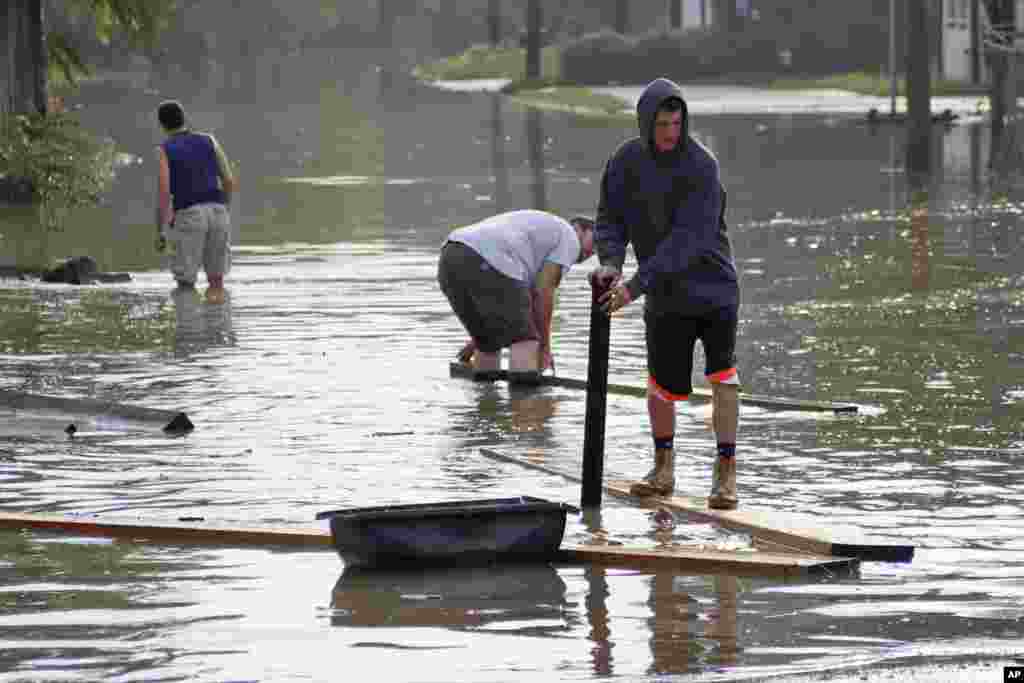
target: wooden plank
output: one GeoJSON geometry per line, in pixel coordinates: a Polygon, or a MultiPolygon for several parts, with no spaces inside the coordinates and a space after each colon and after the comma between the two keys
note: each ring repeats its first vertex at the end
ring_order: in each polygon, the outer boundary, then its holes
{"type": "MultiPolygon", "coordinates": [[[[814,412],[853,413],[859,412],[857,404],[849,403],[811,401],[771,397],[740,392],[739,399],[742,404],[779,410],[814,412]]],[[[549,375],[541,375],[541,385],[586,390],[588,384],[585,380],[549,375]]],[[[638,387],[608,383],[607,393],[640,397],[646,397],[646,387],[638,387]]],[[[473,379],[474,371],[471,366],[457,361],[449,363],[450,377],[473,379]]],[[[711,390],[695,387],[689,399],[711,401],[711,390]]],[[[497,376],[499,381],[507,381],[508,374],[506,370],[499,370],[497,376]]]]}
{"type": "MultiPolygon", "coordinates": [[[[662,507],[687,514],[699,520],[714,523],[725,528],[751,534],[756,547],[759,541],[763,546],[787,548],[820,556],[856,557],[862,560],[875,561],[909,562],[913,558],[914,547],[909,545],[892,545],[859,537],[839,539],[816,524],[817,520],[790,513],[744,507],[733,510],[715,510],[708,507],[705,497],[672,496],[639,498],[629,493],[630,480],[605,479],[604,490],[608,493],[648,507],[662,507]]],[[[581,478],[573,474],[524,459],[517,456],[483,448],[480,452],[488,457],[544,472],[580,483],[581,478]]]]}
{"type": "Polygon", "coordinates": [[[331,533],[328,529],[305,528],[236,527],[209,523],[203,518],[183,517],[175,521],[159,522],[113,517],[107,518],[94,515],[53,515],[33,513],[16,513],[0,512],[0,528],[50,530],[83,535],[125,539],[140,542],[152,541],[187,544],[191,543],[251,546],[295,546],[308,548],[323,547],[333,548],[331,533]]]}
{"type": "Polygon", "coordinates": [[[113,416],[132,421],[143,422],[158,422],[164,432],[184,433],[194,429],[194,425],[185,413],[180,411],[172,411],[122,404],[94,399],[76,399],[32,394],[10,390],[0,390],[0,406],[27,412],[48,413],[58,412],[72,415],[81,414],[92,416],[113,416]]]}
{"type": "MultiPolygon", "coordinates": [[[[104,518],[94,515],[62,515],[0,512],[0,529],[28,529],[121,539],[139,543],[199,544],[233,546],[287,547],[306,550],[334,550],[330,530],[304,527],[246,527],[219,525],[200,518],[183,517],[175,521],[160,522],[123,518],[104,518]]],[[[859,567],[857,558],[809,557],[770,552],[717,550],[701,546],[663,548],[644,548],[568,544],[562,546],[556,561],[564,563],[593,563],[703,573],[732,573],[761,576],[801,576],[852,571],[859,567]]]]}
{"type": "Polygon", "coordinates": [[[699,545],[676,547],[639,549],[621,546],[565,545],[561,551],[561,556],[567,562],[623,566],[634,568],[658,568],[670,565],[678,570],[696,574],[711,574],[724,573],[748,576],[774,576],[791,577],[827,574],[850,574],[859,567],[859,560],[853,558],[809,556],[763,552],[755,550],[747,551],[721,550],[699,545]]]}

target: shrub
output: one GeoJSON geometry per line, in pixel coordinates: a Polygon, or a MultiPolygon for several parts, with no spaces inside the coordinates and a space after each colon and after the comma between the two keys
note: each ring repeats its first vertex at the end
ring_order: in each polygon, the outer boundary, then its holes
{"type": "Polygon", "coordinates": [[[52,113],[45,115],[34,114],[9,116],[0,121],[0,175],[6,188],[21,188],[22,199],[28,199],[42,204],[48,227],[58,227],[62,213],[79,206],[95,204],[109,186],[113,176],[114,145],[112,141],[99,139],[81,127],[77,120],[65,113],[52,113]]]}

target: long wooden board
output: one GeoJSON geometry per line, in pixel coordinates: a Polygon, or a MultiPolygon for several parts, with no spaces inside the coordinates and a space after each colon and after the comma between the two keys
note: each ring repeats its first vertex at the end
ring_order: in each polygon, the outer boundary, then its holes
{"type": "MultiPolygon", "coordinates": [[[[757,395],[740,392],[739,399],[742,404],[779,410],[844,413],[858,413],[858,404],[848,403],[808,401],[757,395]]],[[[587,390],[586,380],[548,375],[541,375],[541,385],[587,390]]],[[[646,387],[638,387],[610,383],[607,387],[607,393],[640,397],[646,397],[646,387]]],[[[474,369],[467,364],[455,361],[449,364],[450,377],[473,379],[474,369]]],[[[696,399],[707,401],[711,400],[711,390],[695,387],[690,395],[692,400],[696,399]]],[[[508,375],[506,370],[498,370],[497,380],[507,381],[508,375]]]]}
{"type": "Polygon", "coordinates": [[[113,416],[127,420],[139,422],[157,422],[163,431],[171,433],[184,433],[194,429],[194,425],[185,413],[180,411],[172,411],[122,404],[94,399],[76,399],[33,394],[10,390],[0,390],[0,405],[11,409],[29,412],[46,413],[58,412],[73,415],[82,414],[94,417],[105,416],[113,416]]]}
{"type": "MultiPolygon", "coordinates": [[[[795,514],[741,506],[731,511],[710,509],[707,505],[706,498],[682,496],[639,498],[629,493],[630,480],[618,479],[605,479],[603,488],[608,494],[626,498],[649,507],[662,507],[687,514],[701,520],[714,523],[725,528],[751,534],[755,546],[809,553],[818,556],[854,557],[866,561],[910,562],[915,551],[912,545],[887,544],[852,534],[853,538],[838,538],[827,529],[822,529],[822,520],[801,517],[795,514]]],[[[583,480],[579,476],[510,454],[482,448],[481,453],[490,458],[512,463],[578,482],[583,480]]]]}
{"type": "Polygon", "coordinates": [[[722,550],[699,545],[658,548],[638,548],[619,546],[563,545],[559,559],[570,564],[589,563],[637,568],[673,568],[697,574],[730,574],[750,576],[773,576],[794,577],[829,574],[836,575],[853,573],[859,566],[859,559],[847,557],[803,556],[796,554],[775,552],[722,550]]]}
{"type": "MultiPolygon", "coordinates": [[[[304,527],[247,527],[216,524],[200,518],[185,517],[169,521],[151,521],[90,515],[58,515],[0,512],[0,529],[31,529],[82,535],[124,539],[136,542],[157,542],[175,544],[200,544],[234,546],[286,547],[307,550],[334,549],[330,530],[304,527]]],[[[773,552],[750,552],[722,550],[700,546],[661,548],[643,548],[564,544],[556,561],[570,564],[587,563],[630,566],[636,568],[666,569],[695,573],[731,573],[747,575],[791,577],[854,572],[860,565],[856,558],[805,556],[773,552]]]]}

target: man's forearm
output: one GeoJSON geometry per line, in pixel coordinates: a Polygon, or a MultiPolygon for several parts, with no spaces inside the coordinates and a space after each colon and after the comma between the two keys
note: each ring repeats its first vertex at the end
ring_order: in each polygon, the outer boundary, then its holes
{"type": "Polygon", "coordinates": [[[543,346],[547,336],[547,332],[544,323],[544,304],[541,290],[535,288],[531,288],[530,293],[530,303],[529,322],[533,332],[543,346]]]}
{"type": "Polygon", "coordinates": [[[550,350],[551,346],[550,341],[554,302],[554,291],[549,289],[540,290],[539,296],[540,302],[540,321],[541,347],[550,350]]]}

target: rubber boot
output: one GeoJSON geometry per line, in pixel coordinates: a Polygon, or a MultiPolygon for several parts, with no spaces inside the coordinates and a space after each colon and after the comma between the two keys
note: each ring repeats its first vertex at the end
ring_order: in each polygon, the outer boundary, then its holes
{"type": "Polygon", "coordinates": [[[718,457],[715,461],[713,468],[711,493],[707,500],[709,508],[730,510],[736,508],[738,504],[736,477],[736,457],[718,457]]]}
{"type": "Polygon", "coordinates": [[[675,483],[674,470],[674,449],[655,449],[655,465],[642,480],[631,485],[630,490],[631,495],[644,497],[649,496],[668,496],[673,492],[675,483]]]}

